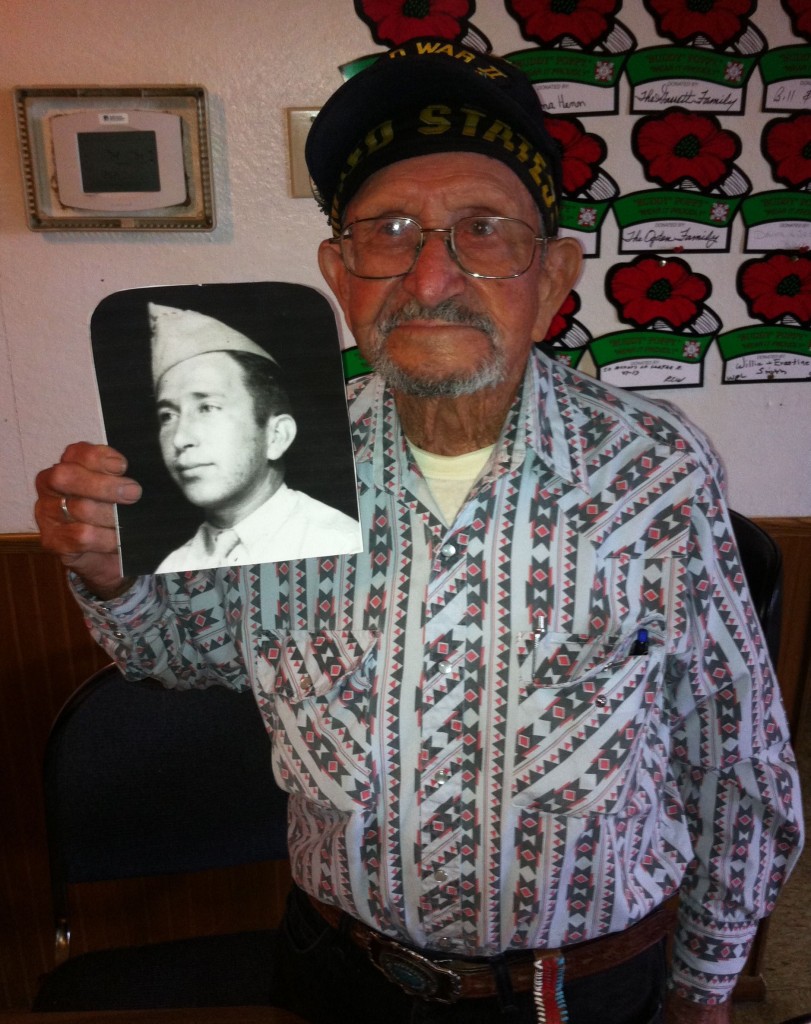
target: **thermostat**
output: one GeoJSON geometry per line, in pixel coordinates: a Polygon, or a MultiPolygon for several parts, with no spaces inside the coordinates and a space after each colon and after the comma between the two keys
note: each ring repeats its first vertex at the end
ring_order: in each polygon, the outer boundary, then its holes
{"type": "Polygon", "coordinates": [[[14,93],[25,202],[29,228],[38,231],[211,231],[215,226],[212,161],[210,148],[206,91],[201,85],[149,85],[119,86],[36,86],[15,88],[14,93]]]}
{"type": "Polygon", "coordinates": [[[65,207],[91,211],[130,211],[159,210],[180,205],[187,201],[181,118],[177,114],[161,111],[115,108],[53,114],[50,123],[57,191],[60,203],[65,207]]]}

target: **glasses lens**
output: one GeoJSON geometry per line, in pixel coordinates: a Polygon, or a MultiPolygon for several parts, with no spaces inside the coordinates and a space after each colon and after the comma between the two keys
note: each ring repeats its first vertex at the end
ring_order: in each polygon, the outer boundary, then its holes
{"type": "Polygon", "coordinates": [[[341,246],[343,259],[350,271],[360,276],[370,278],[389,278],[407,274],[413,265],[421,240],[421,231],[419,225],[409,218],[371,218],[357,221],[349,225],[341,237],[341,246]]]}
{"type": "Polygon", "coordinates": [[[373,279],[392,278],[408,274],[414,266],[424,236],[435,230],[450,238],[452,251],[459,266],[465,273],[485,278],[507,278],[519,276],[529,268],[534,254],[536,238],[532,228],[520,220],[495,216],[472,216],[461,219],[451,229],[437,228],[422,229],[416,221],[407,217],[387,217],[362,219],[349,224],[340,237],[342,257],[347,268],[357,276],[373,279]]]}
{"type": "Polygon", "coordinates": [[[463,270],[472,275],[494,278],[507,278],[520,275],[527,270],[532,260],[535,246],[535,235],[533,229],[522,221],[501,217],[467,217],[454,224],[452,239],[458,262],[463,270]]]}

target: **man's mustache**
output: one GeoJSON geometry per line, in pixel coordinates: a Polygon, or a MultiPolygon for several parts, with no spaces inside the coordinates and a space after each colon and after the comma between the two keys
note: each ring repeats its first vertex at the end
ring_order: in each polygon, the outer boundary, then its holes
{"type": "Polygon", "coordinates": [[[381,322],[379,326],[380,333],[385,339],[395,327],[415,321],[430,321],[470,327],[481,331],[495,342],[497,334],[494,322],[485,314],[476,312],[452,299],[446,299],[434,306],[426,306],[416,300],[412,299],[381,322]]]}

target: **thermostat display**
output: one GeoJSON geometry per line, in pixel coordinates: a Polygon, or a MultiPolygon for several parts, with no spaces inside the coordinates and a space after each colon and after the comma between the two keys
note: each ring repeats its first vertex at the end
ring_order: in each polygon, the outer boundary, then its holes
{"type": "Polygon", "coordinates": [[[78,132],[77,138],[82,188],[85,193],[117,192],[160,192],[160,183],[157,144],[155,132],[139,131],[99,132],[78,132]]]}
{"type": "Polygon", "coordinates": [[[89,111],[53,115],[51,124],[58,195],[63,206],[86,210],[117,210],[124,211],[157,210],[182,204],[188,199],[184,168],[181,118],[173,113],[145,110],[89,111]]]}

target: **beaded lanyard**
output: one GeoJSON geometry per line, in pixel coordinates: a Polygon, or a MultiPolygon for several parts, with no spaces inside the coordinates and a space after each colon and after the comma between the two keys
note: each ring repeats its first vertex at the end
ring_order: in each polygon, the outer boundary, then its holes
{"type": "Polygon", "coordinates": [[[562,956],[538,958],[534,962],[533,996],[537,1017],[537,1024],[568,1024],[568,1016],[563,993],[564,960],[562,956]]]}

